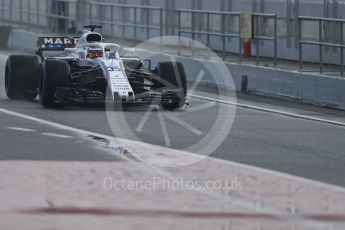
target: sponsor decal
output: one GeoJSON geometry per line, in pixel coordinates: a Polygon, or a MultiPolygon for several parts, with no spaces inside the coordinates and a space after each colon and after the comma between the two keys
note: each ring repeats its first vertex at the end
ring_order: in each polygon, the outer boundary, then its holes
{"type": "Polygon", "coordinates": [[[58,37],[57,37],[40,37],[38,41],[38,47],[45,48],[57,47],[74,48],[78,42],[79,38],[58,37]]]}
{"type": "Polygon", "coordinates": [[[108,66],[108,71],[111,72],[119,72],[122,70],[118,67],[108,66]]]}

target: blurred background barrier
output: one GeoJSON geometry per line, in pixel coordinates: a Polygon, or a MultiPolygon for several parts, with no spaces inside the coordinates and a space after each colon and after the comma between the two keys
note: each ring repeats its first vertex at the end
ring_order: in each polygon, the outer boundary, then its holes
{"type": "Polygon", "coordinates": [[[103,25],[102,33],[106,36],[136,42],[144,41],[150,38],[166,35],[185,36],[201,42],[219,53],[228,62],[243,62],[270,67],[277,67],[288,70],[295,69],[307,72],[320,72],[335,76],[344,75],[343,59],[344,53],[344,21],[340,19],[345,17],[345,0],[212,0],[113,0],[93,1],[87,0],[0,0],[0,24],[8,26],[46,33],[64,33],[73,34],[82,31],[83,25],[93,23],[103,25]]]}
{"type": "Polygon", "coordinates": [[[324,52],[331,48],[335,51],[340,51],[339,63],[334,63],[340,65],[341,76],[344,76],[344,28],[345,20],[324,18],[310,17],[299,17],[299,56],[299,62],[300,60],[299,68],[301,72],[303,69],[303,45],[316,46],[319,50],[319,59],[320,73],[324,72],[324,62],[327,61],[323,57],[324,52]],[[316,36],[309,37],[307,32],[310,27],[309,23],[316,24],[316,36]],[[329,36],[328,30],[336,32],[331,36],[329,36]]]}
{"type": "Polygon", "coordinates": [[[159,7],[153,7],[137,5],[116,4],[93,2],[89,2],[88,6],[89,10],[88,17],[90,24],[99,24],[103,26],[103,33],[108,36],[113,37],[119,37],[123,39],[129,39],[137,41],[142,41],[159,36],[163,36],[163,9],[159,7]]]}
{"type": "Polygon", "coordinates": [[[8,40],[10,35],[11,29],[11,27],[9,26],[0,26],[0,49],[4,49],[7,48],[8,40]]]}

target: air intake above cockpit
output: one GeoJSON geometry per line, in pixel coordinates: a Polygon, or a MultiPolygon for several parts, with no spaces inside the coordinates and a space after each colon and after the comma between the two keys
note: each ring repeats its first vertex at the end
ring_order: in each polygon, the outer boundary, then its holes
{"type": "Polygon", "coordinates": [[[91,33],[86,36],[86,41],[91,43],[94,42],[102,42],[102,36],[100,34],[96,33],[91,33]]]}

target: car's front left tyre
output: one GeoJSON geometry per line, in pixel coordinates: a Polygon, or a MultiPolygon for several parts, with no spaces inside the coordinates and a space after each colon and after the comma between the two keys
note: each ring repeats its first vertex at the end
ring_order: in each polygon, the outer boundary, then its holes
{"type": "Polygon", "coordinates": [[[65,61],[61,60],[46,60],[42,66],[41,74],[39,91],[39,95],[40,101],[42,106],[55,108],[58,107],[64,107],[66,102],[57,97],[57,89],[60,87],[67,87],[71,86],[71,79],[70,68],[69,64],[65,61]]]}

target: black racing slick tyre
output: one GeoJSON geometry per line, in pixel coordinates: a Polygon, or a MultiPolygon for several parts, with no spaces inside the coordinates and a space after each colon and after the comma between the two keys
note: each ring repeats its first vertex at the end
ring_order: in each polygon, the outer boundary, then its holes
{"type": "MultiPolygon", "coordinates": [[[[162,62],[157,65],[156,71],[159,76],[162,80],[162,84],[164,89],[171,90],[175,90],[177,89],[179,93],[178,96],[177,100],[169,101],[169,103],[165,102],[161,104],[162,108],[166,110],[174,110],[180,108],[184,106],[186,100],[187,90],[187,82],[185,70],[183,64],[179,62],[162,62]]],[[[163,96],[164,98],[164,93],[163,96]]]]}
{"type": "Polygon", "coordinates": [[[57,97],[57,89],[60,87],[67,87],[71,86],[71,79],[70,68],[69,64],[65,61],[61,60],[46,60],[42,66],[41,77],[40,81],[39,94],[40,101],[42,106],[55,108],[58,107],[64,107],[65,105],[64,101],[60,98],[57,97]]]}
{"type": "Polygon", "coordinates": [[[38,56],[32,55],[11,55],[7,60],[5,70],[5,87],[6,93],[8,98],[13,99],[24,99],[33,100],[37,97],[38,91],[39,80],[40,72],[40,60],[38,56]]]}

